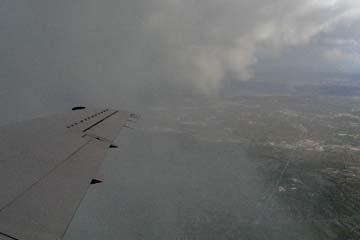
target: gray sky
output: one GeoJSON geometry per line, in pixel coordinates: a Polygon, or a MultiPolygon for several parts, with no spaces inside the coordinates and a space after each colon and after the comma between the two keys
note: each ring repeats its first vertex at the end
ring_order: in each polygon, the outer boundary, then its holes
{"type": "Polygon", "coordinates": [[[46,1],[42,0],[26,1],[3,0],[0,4],[0,63],[1,69],[0,114],[4,116],[3,123],[41,114],[66,110],[75,103],[83,104],[125,106],[147,100],[147,95],[159,95],[180,89],[212,93],[217,90],[230,74],[240,81],[251,80],[259,73],[265,73],[270,76],[279,74],[286,75],[288,70],[293,74],[324,72],[358,72],[360,63],[359,44],[360,3],[356,0],[311,0],[291,1],[285,0],[269,1],[209,0],[205,1],[193,0],[184,1],[176,0],[114,0],[46,1]]]}

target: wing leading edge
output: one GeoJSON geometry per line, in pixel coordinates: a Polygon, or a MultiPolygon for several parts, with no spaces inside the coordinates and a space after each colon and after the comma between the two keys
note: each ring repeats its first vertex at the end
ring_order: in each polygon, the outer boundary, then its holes
{"type": "Polygon", "coordinates": [[[22,124],[17,124],[7,127],[0,128],[0,180],[0,239],[37,240],[58,240],[62,239],[77,209],[86,193],[91,181],[105,157],[107,150],[112,144],[122,128],[133,115],[125,111],[86,109],[81,108],[68,114],[39,119],[22,124]]]}

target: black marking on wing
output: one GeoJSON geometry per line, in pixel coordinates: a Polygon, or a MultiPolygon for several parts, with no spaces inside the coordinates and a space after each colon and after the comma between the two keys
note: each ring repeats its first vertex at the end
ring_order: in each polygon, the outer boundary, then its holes
{"type": "Polygon", "coordinates": [[[103,182],[102,181],[97,179],[92,179],[90,183],[92,185],[98,184],[103,182]]]}

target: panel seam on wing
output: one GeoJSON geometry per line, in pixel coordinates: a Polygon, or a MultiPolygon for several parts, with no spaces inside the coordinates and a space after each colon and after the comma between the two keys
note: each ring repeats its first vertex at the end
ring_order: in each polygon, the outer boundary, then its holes
{"type": "Polygon", "coordinates": [[[15,202],[23,196],[28,192],[34,187],[49,176],[52,173],[61,166],[69,160],[73,156],[86,146],[92,140],[90,140],[88,141],[82,145],[71,154],[65,159],[50,170],[43,176],[41,177],[20,194],[14,198],[9,202],[2,207],[0,209],[0,215],[2,211],[9,207],[15,202]]]}
{"type": "Polygon", "coordinates": [[[89,128],[84,129],[83,132],[85,132],[91,129],[107,119],[118,113],[118,111],[116,111],[111,114],[102,119],[88,127],[89,128]]]}
{"type": "Polygon", "coordinates": [[[19,239],[12,236],[8,234],[1,232],[0,231],[0,235],[3,236],[4,236],[10,239],[15,240],[19,240],[19,239]]]}

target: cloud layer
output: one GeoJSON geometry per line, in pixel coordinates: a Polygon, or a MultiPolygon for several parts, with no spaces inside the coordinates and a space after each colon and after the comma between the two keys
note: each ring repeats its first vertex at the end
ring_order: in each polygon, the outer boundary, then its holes
{"type": "Polygon", "coordinates": [[[0,52],[1,80],[0,105],[1,113],[12,121],[17,113],[60,111],[76,103],[106,105],[110,102],[126,103],[130,96],[145,102],[149,101],[149,96],[169,94],[174,91],[191,91],[215,92],[227,79],[249,80],[262,71],[267,75],[291,72],[294,76],[302,71],[316,72],[339,71],[359,71],[360,5],[357,0],[299,0],[295,1],[281,0],[272,1],[258,0],[247,1],[231,0],[209,0],[205,1],[193,0],[142,0],[136,1],[98,0],[80,0],[75,2],[68,0],[53,2],[38,0],[29,2],[5,0],[0,3],[0,52]]]}
{"type": "MultiPolygon", "coordinates": [[[[152,31],[156,35],[160,36],[157,42],[167,50],[163,52],[171,61],[167,62],[166,67],[170,73],[174,72],[179,73],[169,78],[191,79],[200,89],[209,90],[216,88],[229,73],[241,80],[250,80],[257,65],[258,60],[266,57],[281,58],[282,52],[294,47],[313,44],[310,42],[322,33],[330,33],[340,25],[349,24],[360,17],[360,4],[355,1],[330,1],[322,0],[288,1],[284,0],[272,1],[242,1],[228,0],[219,2],[215,0],[205,1],[174,1],[157,0],[158,10],[151,13],[144,29],[152,31]]],[[[335,41],[341,36],[327,36],[335,41]]],[[[341,47],[338,51],[342,51],[346,48],[341,47]]],[[[348,40],[343,40],[345,46],[348,40]]]]}

